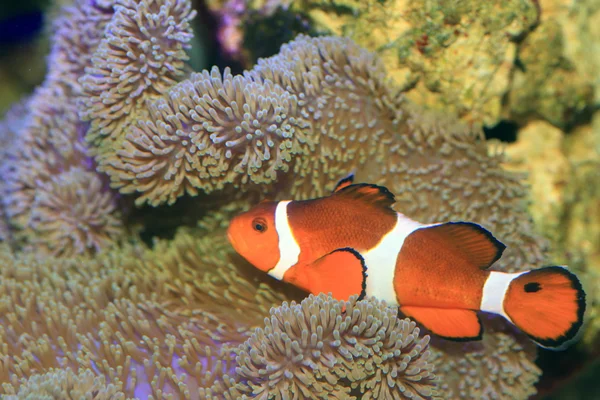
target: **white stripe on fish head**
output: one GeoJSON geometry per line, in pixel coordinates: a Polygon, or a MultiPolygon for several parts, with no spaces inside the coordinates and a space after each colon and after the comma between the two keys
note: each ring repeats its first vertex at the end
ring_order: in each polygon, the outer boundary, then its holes
{"type": "Polygon", "coordinates": [[[275,215],[275,228],[277,232],[279,240],[279,260],[276,266],[267,273],[277,279],[282,280],[285,273],[294,265],[298,262],[300,252],[300,248],[292,233],[287,213],[287,207],[290,201],[282,201],[277,204],[275,215]]]}

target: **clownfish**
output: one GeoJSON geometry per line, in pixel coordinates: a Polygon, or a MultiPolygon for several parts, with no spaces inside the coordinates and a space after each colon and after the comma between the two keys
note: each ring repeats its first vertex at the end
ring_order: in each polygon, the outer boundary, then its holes
{"type": "Polygon", "coordinates": [[[351,295],[372,296],[398,307],[403,314],[417,321],[434,334],[446,339],[461,341],[479,340],[484,332],[477,311],[500,314],[544,348],[562,349],[574,340],[582,324],[585,307],[585,294],[577,277],[564,267],[553,266],[515,273],[494,272],[488,268],[500,258],[506,246],[482,226],[472,222],[451,222],[421,224],[392,209],[396,197],[386,188],[371,184],[353,184],[354,175],[350,175],[339,182],[331,195],[306,201],[264,201],[232,219],[227,234],[234,249],[251,264],[275,278],[285,281],[313,294],[330,293],[338,300],[347,300],[351,295]]]}

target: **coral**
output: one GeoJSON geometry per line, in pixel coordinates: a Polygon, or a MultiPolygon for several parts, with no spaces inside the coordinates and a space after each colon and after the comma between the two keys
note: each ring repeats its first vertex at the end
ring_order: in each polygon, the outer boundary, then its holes
{"type": "Polygon", "coordinates": [[[573,252],[577,249],[587,259],[588,268],[595,268],[596,272],[600,272],[598,267],[600,260],[600,177],[598,173],[600,166],[600,115],[594,114],[591,126],[580,127],[570,135],[565,137],[565,151],[572,169],[565,188],[565,197],[564,212],[561,216],[564,222],[563,229],[565,234],[557,240],[556,246],[561,250],[573,252]]]}
{"type": "Polygon", "coordinates": [[[33,400],[48,400],[72,398],[75,399],[84,398],[92,400],[123,400],[126,398],[124,394],[116,389],[115,385],[107,384],[104,376],[95,376],[90,370],[86,370],[78,374],[69,369],[59,370],[50,369],[48,372],[32,376],[28,379],[24,379],[21,383],[19,392],[12,395],[8,395],[4,397],[7,400],[16,400],[20,399],[33,400]]]}
{"type": "Polygon", "coordinates": [[[563,38],[563,52],[560,56],[568,62],[578,75],[576,79],[591,84],[595,95],[595,103],[598,104],[600,89],[600,79],[597,72],[600,68],[600,4],[596,1],[585,1],[574,3],[567,0],[542,0],[541,5],[543,10],[544,20],[560,26],[560,34],[563,38]]]}
{"type": "MultiPolygon", "coordinates": [[[[306,20],[307,27],[292,28],[292,22],[286,25],[279,37],[285,41],[290,30],[295,29],[349,37],[359,45],[377,53],[382,59],[390,74],[413,101],[456,114],[465,120],[494,124],[500,117],[503,97],[509,89],[517,40],[523,37],[538,24],[540,11],[536,1],[513,0],[500,3],[471,1],[408,1],[402,0],[374,1],[335,0],[330,2],[312,1],[293,2],[283,1],[275,2],[253,1],[245,2],[245,15],[238,24],[244,41],[243,51],[249,52],[251,60],[262,52],[265,45],[265,40],[251,41],[258,29],[271,30],[271,16],[279,12],[279,20],[289,13],[288,20],[306,20]]],[[[222,18],[225,23],[228,17],[235,18],[237,12],[229,12],[222,18]]],[[[267,45],[277,45],[278,36],[273,35],[267,45]]]]}
{"type": "Polygon", "coordinates": [[[402,398],[427,399],[435,397],[435,376],[432,372],[432,366],[427,362],[429,336],[419,338],[419,329],[408,319],[398,319],[397,308],[387,306],[374,299],[357,302],[357,296],[353,296],[348,302],[339,302],[321,293],[318,297],[310,296],[299,304],[284,302],[282,306],[271,310],[264,329],[257,329],[237,353],[239,379],[248,381],[244,384],[236,384],[235,391],[265,398],[280,398],[291,392],[306,397],[327,399],[332,398],[340,399],[357,398],[350,395],[352,388],[362,399],[381,398],[398,399],[402,398]]]}
{"type": "MultiPolygon", "coordinates": [[[[565,145],[563,133],[557,128],[544,121],[535,121],[528,124],[519,130],[516,142],[506,147],[506,158],[503,163],[503,167],[507,170],[519,173],[526,173],[531,186],[528,195],[529,199],[535,202],[536,206],[530,210],[533,219],[538,230],[554,243],[559,241],[563,229],[561,226],[563,222],[561,216],[564,212],[566,189],[572,173],[572,166],[567,157],[562,151],[565,145]]],[[[554,245],[553,250],[559,250],[554,245]]]]}
{"type": "Polygon", "coordinates": [[[503,165],[506,170],[528,173],[527,181],[531,188],[528,195],[531,204],[529,210],[540,233],[552,243],[553,259],[570,264],[569,255],[574,257],[583,256],[589,259],[589,265],[595,265],[594,257],[600,256],[597,250],[600,245],[600,217],[597,212],[598,184],[597,169],[600,162],[593,127],[588,126],[577,128],[567,136],[557,128],[544,121],[536,121],[528,124],[519,131],[517,141],[506,148],[506,159],[503,165]]]}
{"type": "Polygon", "coordinates": [[[508,99],[508,107],[512,119],[517,121],[530,120],[534,118],[543,119],[562,129],[569,128],[580,120],[582,115],[591,107],[594,99],[593,87],[587,78],[577,71],[573,63],[565,55],[563,34],[559,23],[553,19],[547,19],[519,45],[518,62],[519,67],[515,70],[508,99]]]}
{"type": "MultiPolygon", "coordinates": [[[[104,26],[110,18],[109,10],[96,4],[81,0],[70,7],[65,8],[65,13],[56,19],[52,25],[53,41],[48,61],[50,66],[46,79],[24,103],[25,110],[19,119],[19,123],[10,128],[15,132],[0,165],[3,179],[2,192],[4,211],[19,246],[60,254],[93,252],[112,243],[123,231],[119,213],[116,209],[116,199],[101,177],[94,172],[95,166],[88,154],[88,150],[83,137],[87,129],[87,124],[81,122],[77,114],[75,103],[82,90],[77,81],[94,48],[98,44],[104,26]],[[91,205],[99,206],[97,210],[84,209],[91,205]]],[[[13,123],[8,118],[5,123],[13,123]]]]}
{"type": "MultiPolygon", "coordinates": [[[[597,357],[600,341],[600,274],[596,269],[590,268],[581,273],[580,272],[584,282],[588,304],[587,321],[587,327],[583,335],[582,342],[580,347],[586,347],[592,350],[591,352],[593,357],[597,357]]],[[[598,259],[596,258],[592,258],[592,262],[598,259]]]]}
{"type": "MultiPolygon", "coordinates": [[[[591,126],[576,127],[568,136],[545,121],[531,122],[518,133],[518,140],[508,146],[506,151],[507,157],[503,165],[508,170],[528,173],[527,183],[531,186],[528,197],[530,203],[529,210],[541,235],[550,241],[551,256],[554,262],[567,265],[581,274],[583,283],[590,299],[594,298],[600,289],[594,284],[600,271],[597,267],[600,261],[600,178],[598,174],[600,163],[600,134],[600,118],[594,115],[591,126]]],[[[589,343],[598,332],[598,322],[593,322],[588,325],[588,330],[585,335],[589,343]]],[[[591,320],[597,320],[593,305],[588,307],[591,320]]]]}

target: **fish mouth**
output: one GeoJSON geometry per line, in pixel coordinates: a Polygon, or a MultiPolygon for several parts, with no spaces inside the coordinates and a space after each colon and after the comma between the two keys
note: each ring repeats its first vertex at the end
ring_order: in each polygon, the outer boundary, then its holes
{"type": "Polygon", "coordinates": [[[227,231],[227,235],[228,239],[232,246],[236,251],[237,252],[241,254],[244,250],[245,246],[245,242],[239,238],[236,240],[235,236],[232,232],[231,226],[227,231]]]}

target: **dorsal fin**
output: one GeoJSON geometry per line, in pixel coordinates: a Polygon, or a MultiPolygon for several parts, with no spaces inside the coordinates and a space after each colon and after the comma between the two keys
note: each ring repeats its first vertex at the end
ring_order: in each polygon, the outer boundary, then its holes
{"type": "Polygon", "coordinates": [[[395,203],[395,197],[386,187],[370,184],[360,183],[362,184],[354,184],[346,186],[336,191],[334,195],[358,200],[367,204],[391,210],[391,206],[395,203]]]}
{"type": "Polygon", "coordinates": [[[434,243],[444,249],[459,254],[471,264],[481,269],[487,269],[500,258],[506,246],[498,240],[487,230],[480,225],[470,222],[449,222],[421,228],[410,235],[422,235],[423,238],[428,238],[430,243],[434,243]]]}
{"type": "Polygon", "coordinates": [[[336,185],[334,191],[333,189],[333,193],[337,192],[349,186],[353,183],[355,176],[354,172],[351,172],[350,174],[340,180],[336,185]]]}

